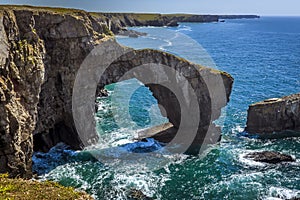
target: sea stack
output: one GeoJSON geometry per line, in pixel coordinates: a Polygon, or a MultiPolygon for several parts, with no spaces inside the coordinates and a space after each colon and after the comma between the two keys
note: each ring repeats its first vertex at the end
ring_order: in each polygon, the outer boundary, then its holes
{"type": "Polygon", "coordinates": [[[249,106],[248,113],[247,126],[245,130],[250,133],[268,133],[279,132],[289,130],[295,131],[300,130],[300,93],[295,94],[279,98],[273,98],[269,99],[253,104],[249,106]]]}

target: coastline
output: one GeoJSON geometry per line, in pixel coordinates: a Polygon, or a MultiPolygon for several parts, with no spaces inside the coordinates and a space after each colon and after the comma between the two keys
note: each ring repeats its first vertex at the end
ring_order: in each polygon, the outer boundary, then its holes
{"type": "MultiPolygon", "coordinates": [[[[98,17],[96,21],[104,24],[103,29],[104,30],[106,30],[105,34],[110,37],[114,34],[117,34],[120,32],[116,32],[112,31],[113,33],[112,34],[110,29],[108,32],[104,27],[110,24],[112,23],[116,24],[114,25],[118,31],[118,29],[124,32],[126,32],[126,27],[130,26],[125,24],[126,23],[128,23],[125,19],[124,23],[121,21],[119,21],[117,19],[119,18],[102,18],[98,17]],[[113,21],[115,20],[117,20],[117,21],[113,21]],[[108,21],[111,20],[110,22],[108,21]]],[[[29,44],[25,43],[21,43],[20,46],[24,46],[30,48],[30,42],[29,44]]],[[[241,163],[236,163],[234,159],[230,160],[230,162],[232,161],[235,165],[236,169],[240,169],[236,167],[237,166],[241,163]]],[[[130,36],[135,37],[135,34],[140,34],[137,32],[131,32],[132,35],[130,36]]],[[[231,166],[231,163],[229,163],[229,162],[224,164],[226,164],[226,166],[231,166]]],[[[290,153],[291,149],[289,149],[284,151],[288,152],[286,153],[290,153]]],[[[221,155],[221,153],[226,154],[226,149],[224,149],[225,151],[220,152],[221,155]]],[[[244,149],[237,147],[239,151],[240,150],[243,151],[244,149]]],[[[231,16],[230,20],[231,19],[233,19],[231,15],[228,15],[229,18],[231,16]]],[[[66,12],[56,11],[62,13],[63,16],[64,14],[63,13],[66,12]]],[[[287,168],[289,165],[285,163],[284,163],[287,168]]],[[[136,22],[137,20],[133,18],[132,20],[136,22]]],[[[223,165],[219,166],[222,170],[223,165]]],[[[239,139],[238,143],[242,142],[239,139]]],[[[242,19],[240,18],[233,18],[236,19],[242,19]]],[[[230,143],[232,143],[232,141],[227,142],[230,143]]],[[[74,11],[77,12],[82,12],[80,11],[74,11]]],[[[70,38],[66,37],[67,40],[70,38]]],[[[81,17],[79,14],[78,17],[81,17]]],[[[226,162],[229,160],[227,160],[225,159],[226,162]]],[[[195,23],[199,23],[201,22],[197,22],[195,23]]],[[[0,83],[2,83],[1,81],[0,79],[0,83]]],[[[227,135],[227,137],[231,137],[229,136],[227,135]]],[[[55,78],[57,77],[52,76],[55,78]]],[[[68,10],[65,11],[68,12],[68,10]]],[[[239,15],[240,17],[242,16],[240,15],[239,15]]],[[[169,25],[172,26],[172,24],[169,25]]],[[[296,162],[299,163],[299,161],[296,162]]],[[[17,179],[16,179],[17,181],[19,180],[17,179]]],[[[40,190],[43,191],[43,189],[40,190]]],[[[115,13],[118,14],[120,13],[115,13]]],[[[124,19],[126,18],[125,16],[124,19]]],[[[163,25],[158,25],[161,26],[163,25]]],[[[225,157],[220,157],[223,158],[225,157]]],[[[225,170],[227,169],[226,167],[225,170]]],[[[59,13],[58,15],[60,15],[59,13]]],[[[94,15],[93,17],[95,17],[94,15]]],[[[109,28],[111,29],[111,27],[109,28]]],[[[0,78],[2,78],[1,76],[0,78]]],[[[0,91],[1,93],[1,89],[0,91]]],[[[1,100],[0,102],[1,104],[1,100]]],[[[216,151],[218,151],[217,149],[216,151]]],[[[223,164],[222,162],[221,164],[223,164]]],[[[228,173],[230,173],[229,171],[228,173]]],[[[217,164],[218,166],[218,163],[217,164]]]]}

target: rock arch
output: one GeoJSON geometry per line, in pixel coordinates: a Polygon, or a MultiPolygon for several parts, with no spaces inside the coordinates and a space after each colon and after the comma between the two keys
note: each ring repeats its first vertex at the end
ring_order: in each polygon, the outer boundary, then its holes
{"type": "Polygon", "coordinates": [[[84,144],[89,144],[94,137],[90,133],[95,132],[95,123],[86,124],[80,123],[85,119],[89,121],[93,121],[93,111],[95,95],[94,91],[98,88],[103,88],[105,85],[132,78],[136,78],[149,87],[155,97],[166,112],[166,116],[178,131],[183,132],[180,137],[179,133],[175,137],[176,144],[183,143],[187,148],[182,151],[195,154],[199,152],[201,146],[207,134],[215,133],[213,137],[208,138],[213,141],[206,141],[206,143],[214,143],[219,139],[220,134],[214,126],[212,122],[219,117],[221,108],[225,106],[229,98],[232,84],[232,78],[226,73],[191,63],[183,59],[167,53],[155,50],[146,49],[142,50],[134,50],[123,47],[112,41],[106,41],[102,45],[109,45],[99,50],[93,50],[81,67],[78,73],[77,80],[73,89],[73,106],[73,116],[76,116],[75,121],[76,127],[81,139],[84,144]],[[109,50],[105,49],[112,48],[109,50]]]}

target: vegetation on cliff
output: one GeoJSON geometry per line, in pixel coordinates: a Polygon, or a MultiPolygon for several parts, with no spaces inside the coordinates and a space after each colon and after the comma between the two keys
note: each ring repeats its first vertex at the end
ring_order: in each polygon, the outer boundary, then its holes
{"type": "Polygon", "coordinates": [[[49,181],[41,182],[36,181],[32,180],[26,180],[17,178],[13,179],[9,178],[7,174],[0,174],[0,199],[21,199],[25,200],[38,199],[50,200],[57,199],[73,199],[92,200],[93,198],[87,194],[83,192],[77,191],[70,187],[64,187],[57,183],[49,181]]]}

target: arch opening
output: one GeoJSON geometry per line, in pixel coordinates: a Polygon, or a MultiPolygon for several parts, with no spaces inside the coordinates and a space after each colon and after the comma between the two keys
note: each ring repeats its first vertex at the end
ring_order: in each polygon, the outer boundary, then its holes
{"type": "Polygon", "coordinates": [[[95,116],[96,120],[96,130],[100,138],[99,142],[102,148],[107,148],[119,146],[125,146],[130,151],[136,152],[136,153],[156,150],[162,147],[164,141],[160,141],[159,137],[154,137],[156,134],[173,127],[166,115],[163,106],[158,104],[158,100],[154,97],[152,91],[145,85],[136,78],[126,80],[109,84],[98,90],[96,100],[96,112],[95,116]]]}

